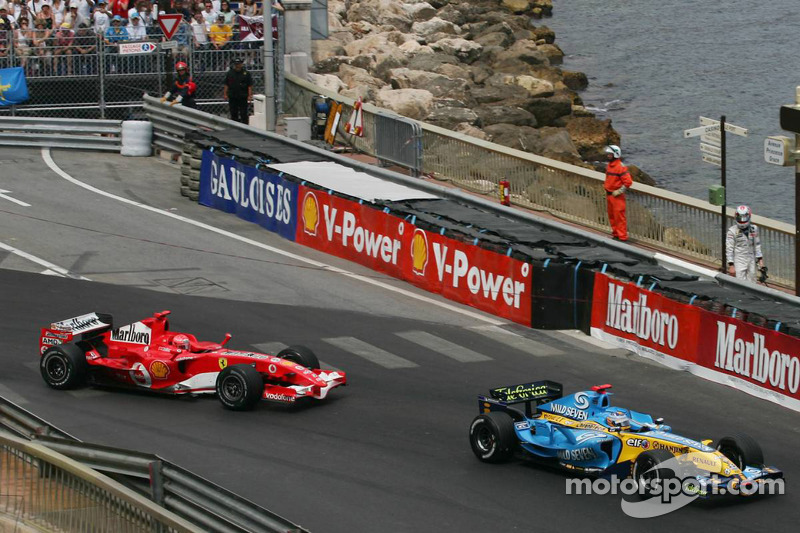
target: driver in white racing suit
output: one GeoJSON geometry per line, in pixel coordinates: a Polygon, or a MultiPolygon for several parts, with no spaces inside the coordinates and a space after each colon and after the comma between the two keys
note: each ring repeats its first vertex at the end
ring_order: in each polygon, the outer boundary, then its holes
{"type": "Polygon", "coordinates": [[[729,274],[738,278],[753,282],[757,281],[756,272],[756,264],[759,269],[765,268],[761,248],[760,235],[758,227],[750,222],[752,213],[748,206],[742,205],[736,208],[735,218],[736,224],[728,229],[726,240],[726,254],[729,274]]]}

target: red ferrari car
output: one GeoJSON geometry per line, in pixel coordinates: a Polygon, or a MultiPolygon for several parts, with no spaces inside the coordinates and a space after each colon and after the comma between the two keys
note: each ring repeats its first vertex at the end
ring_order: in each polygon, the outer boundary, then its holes
{"type": "Polygon", "coordinates": [[[232,350],[223,347],[231,337],[229,333],[221,343],[198,341],[194,335],[170,331],[167,317],[171,311],[163,311],[123,327],[114,328],[111,314],[91,313],[54,323],[42,330],[40,340],[40,368],[43,379],[53,389],[69,389],[88,383],[123,386],[179,395],[216,394],[224,407],[235,410],[249,410],[261,399],[290,403],[307,398],[324,399],[332,388],[347,384],[344,372],[320,370],[317,356],[304,346],[291,346],[274,355],[232,350]]]}

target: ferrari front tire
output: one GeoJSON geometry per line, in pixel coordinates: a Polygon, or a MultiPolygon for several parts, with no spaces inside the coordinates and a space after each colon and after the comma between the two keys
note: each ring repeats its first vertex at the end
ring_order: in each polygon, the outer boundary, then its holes
{"type": "Polygon", "coordinates": [[[288,360],[310,369],[320,369],[320,364],[318,358],[311,349],[301,345],[294,345],[280,351],[277,355],[277,357],[288,360]]]}
{"type": "Polygon", "coordinates": [[[216,381],[216,391],[219,400],[224,407],[231,410],[241,411],[250,410],[258,403],[262,396],[264,385],[262,376],[254,367],[244,364],[240,364],[227,367],[220,372],[216,381]]]}
{"type": "Polygon", "coordinates": [[[88,371],[88,365],[84,351],[72,344],[50,347],[42,356],[40,362],[40,372],[46,384],[52,388],[60,390],[70,389],[84,385],[88,371]]]}
{"type": "Polygon", "coordinates": [[[762,467],[764,464],[763,453],[761,447],[753,437],[743,433],[739,433],[721,438],[715,448],[729,459],[741,470],[749,466],[762,467]]]}
{"type": "Polygon", "coordinates": [[[510,415],[504,412],[491,412],[477,416],[470,426],[469,436],[472,451],[479,460],[490,463],[497,463],[505,461],[512,457],[517,445],[517,438],[514,429],[514,422],[510,415]]]}

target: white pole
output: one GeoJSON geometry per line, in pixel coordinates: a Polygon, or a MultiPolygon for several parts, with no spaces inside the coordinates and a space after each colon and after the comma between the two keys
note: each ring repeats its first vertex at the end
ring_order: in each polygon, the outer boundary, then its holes
{"type": "Polygon", "coordinates": [[[272,11],[271,0],[263,0],[263,7],[264,28],[263,35],[263,51],[265,86],[265,108],[266,127],[267,131],[274,132],[276,124],[275,109],[274,74],[273,48],[272,31],[272,11]]]}

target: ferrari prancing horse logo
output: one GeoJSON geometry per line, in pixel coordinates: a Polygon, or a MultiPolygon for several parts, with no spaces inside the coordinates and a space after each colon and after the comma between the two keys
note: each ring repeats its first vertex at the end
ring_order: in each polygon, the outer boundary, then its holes
{"type": "Polygon", "coordinates": [[[221,370],[225,369],[227,367],[228,363],[227,359],[225,358],[219,358],[218,363],[221,370]]]}

